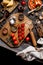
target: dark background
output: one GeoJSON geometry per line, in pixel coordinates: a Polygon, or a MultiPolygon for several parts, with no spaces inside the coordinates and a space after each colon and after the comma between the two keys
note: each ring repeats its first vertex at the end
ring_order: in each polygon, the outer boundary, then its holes
{"type": "Polygon", "coordinates": [[[34,60],[35,61],[27,62],[29,61],[25,61],[19,57],[16,56],[16,53],[15,53],[4,48],[0,47],[0,64],[3,64],[1,63],[6,64],[10,64],[8,63],[16,65],[19,64],[19,65],[22,64],[20,65],[25,64],[27,65],[30,64],[28,65],[33,64],[43,64],[39,62],[34,60]]]}

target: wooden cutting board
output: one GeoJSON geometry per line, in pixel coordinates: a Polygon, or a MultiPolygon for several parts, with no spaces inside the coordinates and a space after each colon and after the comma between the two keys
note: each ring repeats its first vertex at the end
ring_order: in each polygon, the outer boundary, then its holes
{"type": "Polygon", "coordinates": [[[18,28],[18,25],[22,25],[20,24],[25,23],[25,28],[24,32],[26,32],[24,34],[25,36],[23,40],[21,41],[18,40],[18,29],[16,33],[14,33],[19,43],[18,45],[13,45],[12,42],[8,41],[7,39],[9,39],[10,35],[9,37],[10,33],[12,33],[11,30],[11,28],[9,22],[9,18],[6,23],[2,28],[0,31],[0,39],[4,41],[7,45],[13,48],[13,47],[17,47],[20,46],[20,45],[29,33],[29,29],[32,29],[33,27],[32,21],[27,17],[24,15],[24,20],[23,21],[19,21],[18,18],[18,17],[20,13],[15,13],[17,14],[12,14],[13,18],[15,15],[16,19],[16,24],[15,24],[18,28]],[[7,28],[8,29],[8,33],[5,37],[2,33],[3,28],[7,28]]]}

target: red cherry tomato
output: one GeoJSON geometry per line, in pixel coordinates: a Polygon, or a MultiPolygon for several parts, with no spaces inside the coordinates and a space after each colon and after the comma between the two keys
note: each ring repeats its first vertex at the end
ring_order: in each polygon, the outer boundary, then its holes
{"type": "Polygon", "coordinates": [[[16,39],[15,35],[13,38],[13,41],[17,40],[16,39]]]}
{"type": "Polygon", "coordinates": [[[24,37],[26,36],[22,35],[22,39],[24,39],[24,37]]]}
{"type": "Polygon", "coordinates": [[[24,22],[22,25],[21,23],[21,27],[24,27],[25,26],[24,22]]]}
{"type": "Polygon", "coordinates": [[[19,44],[17,40],[13,42],[15,43],[13,44],[18,45],[19,44]]]}
{"type": "Polygon", "coordinates": [[[25,3],[27,2],[23,1],[21,3],[23,6],[27,4],[25,3]]]}
{"type": "Polygon", "coordinates": [[[26,38],[27,43],[30,39],[29,37],[26,37],[26,38]]]}
{"type": "Polygon", "coordinates": [[[21,31],[21,29],[18,29],[18,33],[22,32],[21,31]]]}
{"type": "Polygon", "coordinates": [[[24,31],[22,31],[22,35],[24,35],[24,31]]]}
{"type": "Polygon", "coordinates": [[[21,27],[18,27],[18,29],[21,29],[21,27]]]}
{"type": "Polygon", "coordinates": [[[19,41],[23,40],[22,39],[21,35],[19,38],[19,41]]]}
{"type": "Polygon", "coordinates": [[[21,30],[24,31],[24,28],[22,26],[21,30]]]}
{"type": "Polygon", "coordinates": [[[18,37],[22,35],[21,33],[18,33],[18,37]]]}
{"type": "Polygon", "coordinates": [[[14,37],[14,33],[13,34],[12,32],[11,37],[14,37]]]}

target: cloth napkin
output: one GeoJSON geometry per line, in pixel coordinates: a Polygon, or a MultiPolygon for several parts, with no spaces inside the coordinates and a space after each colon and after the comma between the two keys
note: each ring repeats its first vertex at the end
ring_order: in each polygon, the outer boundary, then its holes
{"type": "Polygon", "coordinates": [[[43,47],[41,48],[38,49],[40,50],[36,50],[33,46],[30,46],[25,49],[21,51],[16,54],[18,57],[18,55],[22,57],[24,60],[31,61],[37,58],[39,59],[43,59],[43,47]]]}

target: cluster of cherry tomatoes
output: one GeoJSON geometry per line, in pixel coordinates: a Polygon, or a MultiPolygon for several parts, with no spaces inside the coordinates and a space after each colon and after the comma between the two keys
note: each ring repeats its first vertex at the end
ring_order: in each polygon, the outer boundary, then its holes
{"type": "Polygon", "coordinates": [[[14,33],[10,33],[12,34],[10,35],[12,39],[12,40],[14,43],[14,45],[18,45],[20,43],[18,42],[19,39],[19,41],[23,40],[25,36],[24,35],[25,31],[24,33],[25,28],[25,24],[23,22],[22,24],[18,26],[18,39],[17,41],[17,39],[14,33]]]}
{"type": "Polygon", "coordinates": [[[25,31],[24,33],[25,29],[25,24],[23,22],[22,24],[18,26],[18,38],[20,42],[23,38],[24,40],[25,35],[25,31]]]}
{"type": "Polygon", "coordinates": [[[40,0],[29,0],[28,3],[29,8],[32,9],[36,8],[37,6],[41,6],[42,5],[42,1],[40,0]]]}
{"type": "Polygon", "coordinates": [[[11,35],[9,36],[11,36],[14,43],[14,45],[18,45],[19,43],[17,39],[14,34],[15,33],[11,33],[11,35]]]}

